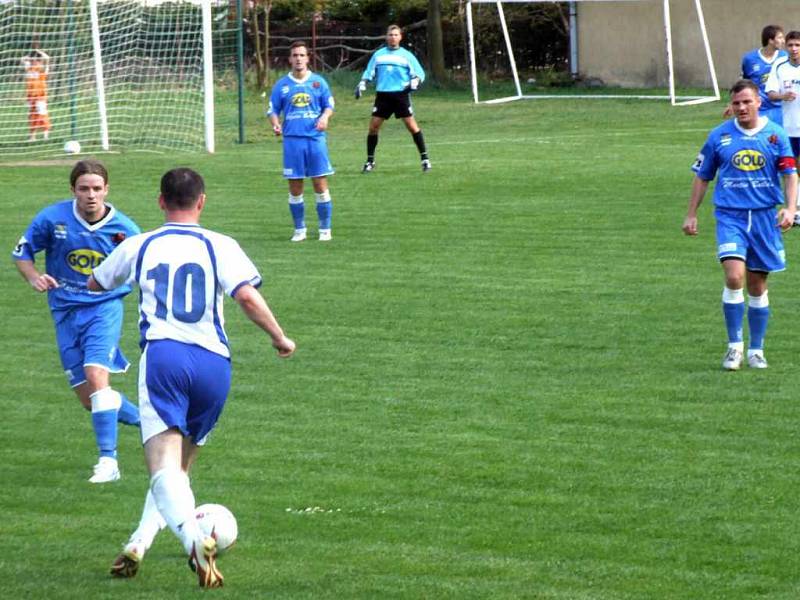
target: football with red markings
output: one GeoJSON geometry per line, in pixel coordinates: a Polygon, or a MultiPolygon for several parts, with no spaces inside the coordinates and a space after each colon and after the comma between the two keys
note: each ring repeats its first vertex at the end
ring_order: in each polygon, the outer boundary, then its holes
{"type": "Polygon", "coordinates": [[[217,549],[221,552],[227,550],[236,542],[238,535],[238,525],[235,517],[228,508],[220,504],[207,503],[196,507],[196,519],[201,530],[205,535],[213,537],[217,542],[217,549]]]}

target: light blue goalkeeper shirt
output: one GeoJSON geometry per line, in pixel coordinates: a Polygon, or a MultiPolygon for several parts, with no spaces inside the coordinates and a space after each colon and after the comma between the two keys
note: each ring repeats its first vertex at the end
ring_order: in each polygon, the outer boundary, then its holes
{"type": "Polygon", "coordinates": [[[385,46],[375,51],[360,79],[375,83],[377,92],[400,92],[409,89],[411,79],[415,77],[419,78],[421,84],[425,78],[425,73],[419,62],[411,52],[401,47],[394,49],[385,46]]]}

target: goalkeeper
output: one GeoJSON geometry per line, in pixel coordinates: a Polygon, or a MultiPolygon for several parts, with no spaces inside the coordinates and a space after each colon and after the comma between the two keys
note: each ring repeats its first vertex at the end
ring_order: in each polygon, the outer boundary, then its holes
{"type": "Polygon", "coordinates": [[[425,73],[419,62],[413,54],[399,45],[403,35],[398,25],[390,25],[387,30],[386,39],[386,46],[380,48],[373,54],[355,90],[355,96],[358,100],[366,90],[366,82],[375,82],[376,94],[367,139],[367,159],[362,169],[362,173],[371,173],[375,167],[375,152],[378,142],[378,133],[384,121],[393,115],[403,120],[419,151],[423,173],[429,171],[431,166],[422,132],[413,115],[413,109],[410,98],[410,92],[416,90],[425,78],[425,73]]]}
{"type": "Polygon", "coordinates": [[[48,98],[47,81],[50,58],[48,54],[39,49],[35,49],[21,60],[25,71],[26,97],[29,109],[29,128],[30,134],[29,141],[35,141],[37,132],[42,131],[43,139],[48,140],[51,127],[47,104],[48,98]]]}

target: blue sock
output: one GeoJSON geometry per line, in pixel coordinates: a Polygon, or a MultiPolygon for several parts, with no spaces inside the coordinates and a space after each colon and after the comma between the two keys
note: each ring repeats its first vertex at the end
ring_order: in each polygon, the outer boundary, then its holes
{"type": "Polygon", "coordinates": [[[117,438],[117,410],[106,410],[98,412],[92,412],[92,422],[95,433],[96,441],[99,451],[100,457],[109,457],[116,458],[117,438]]]}
{"type": "Polygon", "coordinates": [[[763,350],[766,331],[770,312],[769,307],[759,308],[751,307],[748,308],[748,319],[750,335],[749,345],[749,349],[754,350],[763,350]]]}
{"type": "Polygon", "coordinates": [[[140,426],[140,420],[138,407],[129,401],[124,394],[120,394],[121,398],[121,405],[118,412],[117,417],[118,422],[134,426],[140,426]]]}
{"type": "Polygon", "coordinates": [[[743,326],[745,311],[745,302],[735,304],[723,302],[723,310],[726,327],[728,334],[728,343],[741,343],[743,340],[743,326]]]}
{"type": "Polygon", "coordinates": [[[304,200],[302,195],[298,196],[289,195],[289,206],[295,229],[305,229],[306,227],[304,219],[304,200]]]}
{"type": "Polygon", "coordinates": [[[332,207],[332,203],[328,192],[324,192],[324,193],[316,195],[316,207],[319,223],[319,229],[324,230],[331,229],[332,207]]]}

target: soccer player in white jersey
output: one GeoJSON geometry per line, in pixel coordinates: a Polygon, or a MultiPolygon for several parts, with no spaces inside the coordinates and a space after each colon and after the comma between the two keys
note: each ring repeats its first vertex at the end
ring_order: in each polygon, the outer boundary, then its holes
{"type": "Polygon", "coordinates": [[[786,36],[786,47],[788,55],[778,60],[772,67],[766,86],[766,91],[771,101],[781,101],[783,115],[783,126],[789,136],[795,156],[800,156],[800,101],[798,97],[800,93],[800,31],[790,31],[786,36]]]}
{"type": "Polygon", "coordinates": [[[230,385],[230,356],[221,303],[225,294],[231,296],[251,320],[268,334],[280,358],[292,355],[296,345],[284,333],[258,289],[262,277],[234,239],[201,227],[198,222],[206,201],[202,176],[188,168],[172,169],[162,177],[159,204],[165,215],[165,224],[158,229],[126,239],[94,272],[89,282],[90,289],[109,290],[135,282],[140,288],[140,324],[142,353],[139,374],[139,399],[145,458],[151,481],[139,527],[112,566],[111,575],[129,577],[135,576],[146,549],[165,522],[179,538],[202,587],[220,587],[224,580],[216,565],[216,541],[211,537],[203,537],[195,518],[195,498],[187,475],[198,451],[214,427],[225,404],[230,385]]]}
{"type": "MultiPolygon", "coordinates": [[[[786,36],[786,48],[788,56],[780,58],[773,66],[765,87],[768,96],[771,101],[781,103],[782,110],[783,126],[788,135],[794,157],[800,157],[800,94],[800,31],[790,31],[786,36]]],[[[795,216],[795,226],[800,225],[800,216],[795,216]]]]}
{"type": "Polygon", "coordinates": [[[391,25],[387,28],[386,39],[386,46],[378,49],[372,56],[355,90],[355,96],[358,100],[366,90],[366,82],[375,82],[376,94],[367,136],[367,159],[362,169],[362,173],[371,173],[375,168],[375,152],[378,142],[379,131],[384,121],[393,115],[403,121],[419,151],[423,172],[431,171],[431,166],[423,134],[415,119],[409,92],[416,91],[425,79],[425,73],[419,62],[413,54],[400,46],[402,35],[401,28],[397,25],[391,25]]]}

